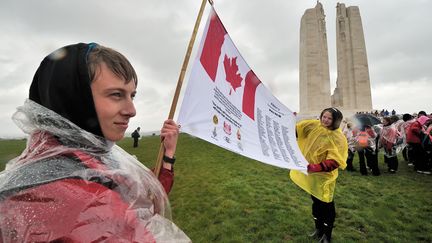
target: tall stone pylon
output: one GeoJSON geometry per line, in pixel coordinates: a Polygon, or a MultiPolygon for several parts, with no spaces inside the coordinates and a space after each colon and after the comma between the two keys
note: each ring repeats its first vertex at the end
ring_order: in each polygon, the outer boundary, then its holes
{"type": "Polygon", "coordinates": [[[332,97],[332,105],[338,107],[347,112],[368,111],[372,110],[371,90],[365,42],[361,18],[359,8],[356,6],[345,7],[344,3],[337,3],[336,31],[337,63],[337,76],[336,87],[332,97]]]}
{"type": "Polygon", "coordinates": [[[330,85],[329,67],[327,41],[325,20],[325,16],[322,4],[318,0],[316,6],[313,8],[306,10],[301,19],[300,34],[300,81],[299,85],[300,93],[300,114],[305,115],[319,115],[323,109],[331,106],[330,85]]]}

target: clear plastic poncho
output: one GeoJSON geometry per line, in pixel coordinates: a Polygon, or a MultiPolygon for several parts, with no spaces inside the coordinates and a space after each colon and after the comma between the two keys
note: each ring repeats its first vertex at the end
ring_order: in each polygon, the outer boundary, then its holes
{"type": "Polygon", "coordinates": [[[403,148],[403,140],[400,133],[399,132],[396,128],[395,124],[390,124],[392,125],[383,126],[380,132],[379,147],[382,147],[384,150],[384,155],[387,157],[395,157],[403,148]]]}
{"type": "Polygon", "coordinates": [[[356,129],[345,127],[343,129],[343,133],[347,140],[349,150],[352,152],[355,152],[357,147],[357,143],[356,134],[357,133],[359,132],[355,130],[356,129]]]}
{"type": "Polygon", "coordinates": [[[20,156],[8,162],[5,171],[0,173],[0,242],[45,242],[58,240],[64,242],[189,242],[189,238],[172,222],[168,198],[162,186],[151,171],[122,149],[113,143],[92,134],[78,127],[58,114],[28,99],[12,117],[15,122],[29,137],[26,148],[20,156]]]}
{"type": "MultiPolygon", "coordinates": [[[[346,168],[346,162],[348,155],[348,148],[347,141],[340,128],[334,130],[330,130],[321,125],[320,120],[307,120],[297,123],[296,128],[298,139],[298,143],[299,147],[309,164],[318,164],[326,160],[334,160],[339,164],[339,168],[344,169],[346,168]]],[[[324,172],[310,173],[307,175],[295,170],[291,170],[290,175],[291,179],[300,187],[315,197],[324,202],[329,202],[333,201],[334,191],[338,174],[338,169],[328,172],[324,172]]]]}
{"type": "Polygon", "coordinates": [[[407,134],[407,130],[411,124],[416,120],[413,119],[411,120],[406,121],[400,120],[396,121],[395,126],[399,133],[400,133],[400,137],[402,140],[401,149],[403,149],[407,146],[406,135],[407,134]]]}

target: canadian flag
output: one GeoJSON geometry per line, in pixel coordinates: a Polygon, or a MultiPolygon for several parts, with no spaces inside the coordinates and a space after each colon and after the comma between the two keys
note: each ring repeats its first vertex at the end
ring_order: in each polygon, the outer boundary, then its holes
{"type": "Polygon", "coordinates": [[[222,63],[225,73],[225,79],[231,86],[234,93],[237,88],[242,87],[242,80],[244,79],[243,87],[244,89],[242,107],[242,111],[254,121],[255,92],[257,87],[261,82],[250,68],[243,77],[239,72],[237,61],[240,55],[240,61],[244,62],[235,46],[231,43],[227,41],[226,45],[232,44],[231,49],[228,46],[225,50],[230,53],[225,53],[221,55],[223,50],[222,47],[226,39],[230,40],[226,30],[215,11],[213,10],[211,14],[206,37],[205,38],[200,59],[201,64],[211,79],[211,80],[216,81],[216,76],[218,68],[222,63]],[[233,48],[236,50],[230,52],[228,51],[233,48]]]}
{"type": "Polygon", "coordinates": [[[191,71],[189,81],[186,89],[178,118],[178,124],[182,126],[180,130],[235,152],[262,162],[285,168],[290,168],[305,171],[307,163],[299,151],[295,138],[295,119],[293,113],[270,93],[247,64],[234,44],[218,16],[212,7],[194,64],[191,71]]]}

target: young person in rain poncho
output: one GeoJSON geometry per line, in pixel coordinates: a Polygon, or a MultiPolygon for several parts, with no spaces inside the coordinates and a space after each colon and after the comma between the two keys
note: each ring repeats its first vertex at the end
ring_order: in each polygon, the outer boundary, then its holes
{"type": "Polygon", "coordinates": [[[400,146],[398,146],[398,142],[401,135],[394,125],[394,120],[389,117],[385,117],[381,120],[383,120],[383,126],[380,132],[379,146],[383,148],[384,152],[384,161],[387,165],[389,173],[396,173],[398,169],[398,157],[397,157],[400,146]]]}
{"type": "Polygon", "coordinates": [[[316,230],[310,236],[316,238],[321,242],[330,242],[333,227],[336,215],[333,198],[336,182],[338,175],[338,168],[345,169],[348,152],[348,145],[345,137],[339,127],[343,117],[342,113],[337,108],[328,108],[323,110],[320,116],[320,120],[305,120],[297,123],[296,128],[299,148],[309,163],[308,166],[308,176],[296,170],[291,170],[290,175],[293,182],[310,194],[313,202],[312,207],[312,212],[315,223],[316,230]]]}
{"type": "MultiPolygon", "coordinates": [[[[0,242],[190,242],[189,238],[170,221],[170,210],[167,194],[171,188],[173,180],[173,171],[172,164],[164,162],[159,181],[152,172],[114,143],[123,138],[129,121],[136,113],[133,100],[136,93],[137,81],[136,73],[127,59],[116,51],[93,43],[89,44],[81,43],[64,47],[47,56],[41,63],[31,84],[29,97],[13,116],[15,123],[29,136],[26,148],[20,156],[8,162],[5,170],[0,175],[0,242]]],[[[173,120],[166,120],[161,130],[166,160],[173,161],[179,129],[173,120]]]]}

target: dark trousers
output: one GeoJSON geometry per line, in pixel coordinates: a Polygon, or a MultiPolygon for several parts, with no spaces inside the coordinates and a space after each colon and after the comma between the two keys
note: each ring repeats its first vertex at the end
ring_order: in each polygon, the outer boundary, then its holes
{"type": "Polygon", "coordinates": [[[425,154],[426,166],[427,170],[432,170],[432,145],[430,144],[424,147],[425,154]]]}
{"type": "Polygon", "coordinates": [[[329,240],[331,237],[332,230],[335,220],[336,214],[334,201],[333,201],[329,203],[324,202],[311,195],[312,201],[313,201],[312,206],[312,214],[314,218],[315,222],[315,225],[316,229],[321,231],[325,234],[326,234],[329,240]]]}
{"type": "Polygon", "coordinates": [[[348,153],[348,157],[346,162],[347,164],[347,170],[349,171],[353,171],[355,170],[353,166],[353,162],[352,164],[354,158],[354,154],[355,156],[354,152],[352,152],[349,148],[348,153]]]}
{"type": "Polygon", "coordinates": [[[402,153],[403,157],[406,162],[410,162],[409,160],[408,153],[409,149],[409,145],[407,145],[403,148],[402,153]]]}
{"type": "MultiPolygon", "coordinates": [[[[362,175],[366,175],[368,174],[367,171],[365,160],[365,149],[359,149],[358,152],[359,158],[359,162],[360,172],[362,175]]],[[[369,162],[368,165],[369,167],[369,162]]]]}
{"type": "Polygon", "coordinates": [[[428,169],[427,166],[425,152],[421,144],[411,143],[410,142],[411,151],[410,149],[409,157],[412,162],[414,165],[414,169],[424,171],[428,169]]]}
{"type": "Polygon", "coordinates": [[[359,158],[360,171],[362,175],[366,175],[368,174],[366,166],[368,167],[372,170],[372,174],[375,175],[380,175],[380,171],[378,165],[378,160],[377,153],[369,147],[366,148],[358,150],[359,158]],[[366,159],[366,164],[365,161],[365,157],[366,159]]]}
{"type": "Polygon", "coordinates": [[[133,138],[134,140],[133,147],[138,147],[138,138],[133,138]]]}
{"type": "Polygon", "coordinates": [[[369,147],[365,149],[365,158],[366,156],[367,165],[371,170],[373,175],[378,176],[376,175],[380,175],[380,170],[378,164],[378,151],[376,150],[374,151],[371,147],[370,149],[369,147]]]}
{"type": "Polygon", "coordinates": [[[398,169],[398,159],[396,155],[395,156],[387,157],[385,154],[384,157],[384,161],[387,165],[388,166],[388,170],[391,172],[399,170],[398,169]]]}

